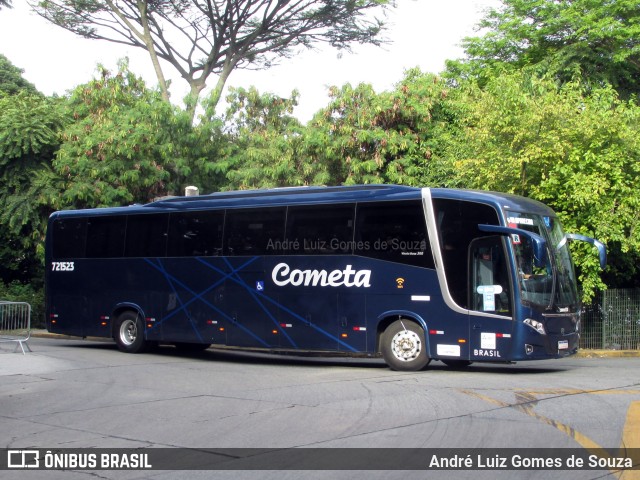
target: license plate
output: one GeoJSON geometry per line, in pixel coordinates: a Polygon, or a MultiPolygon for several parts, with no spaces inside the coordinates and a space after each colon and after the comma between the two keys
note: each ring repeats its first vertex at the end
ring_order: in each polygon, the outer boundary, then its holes
{"type": "Polygon", "coordinates": [[[558,348],[559,350],[568,349],[569,347],[569,343],[567,340],[563,340],[558,342],[558,348]]]}

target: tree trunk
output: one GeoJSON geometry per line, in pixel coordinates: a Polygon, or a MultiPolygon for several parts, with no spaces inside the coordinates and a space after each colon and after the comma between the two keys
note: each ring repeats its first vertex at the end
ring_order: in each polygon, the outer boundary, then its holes
{"type": "Polygon", "coordinates": [[[139,12],[140,12],[143,29],[143,37],[142,39],[147,47],[158,81],[161,91],[163,99],[168,102],[170,101],[170,97],[166,81],[154,46],[149,27],[147,12],[147,2],[143,0],[139,0],[137,3],[139,12]]]}

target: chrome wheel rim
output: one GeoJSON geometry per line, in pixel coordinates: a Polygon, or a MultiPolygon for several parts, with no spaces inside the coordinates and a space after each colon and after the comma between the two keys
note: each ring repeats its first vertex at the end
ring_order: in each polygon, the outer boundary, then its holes
{"type": "Polygon", "coordinates": [[[122,343],[128,346],[133,344],[137,337],[137,326],[135,321],[128,319],[123,321],[120,327],[120,339],[122,343]]]}
{"type": "Polygon", "coordinates": [[[414,360],[420,355],[422,347],[421,341],[419,336],[417,333],[410,330],[404,330],[394,335],[391,344],[391,348],[394,356],[399,360],[406,362],[414,360]]]}

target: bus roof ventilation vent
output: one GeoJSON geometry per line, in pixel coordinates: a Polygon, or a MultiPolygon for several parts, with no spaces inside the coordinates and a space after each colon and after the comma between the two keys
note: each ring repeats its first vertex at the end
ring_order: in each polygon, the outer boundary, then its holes
{"type": "Polygon", "coordinates": [[[198,187],[194,186],[187,186],[185,189],[185,196],[190,197],[199,195],[199,191],[198,187]]]}

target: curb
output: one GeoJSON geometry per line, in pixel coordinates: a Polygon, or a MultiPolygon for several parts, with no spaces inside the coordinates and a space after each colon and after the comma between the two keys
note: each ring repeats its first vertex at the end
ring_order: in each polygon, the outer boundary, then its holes
{"type": "Polygon", "coordinates": [[[576,355],[577,357],[584,358],[612,358],[635,357],[640,357],[640,350],[603,350],[581,349],[576,355]]]}
{"type": "Polygon", "coordinates": [[[91,337],[93,336],[85,337],[73,336],[69,335],[52,333],[45,330],[32,330],[30,336],[32,338],[49,338],[53,339],[74,340],[99,341],[105,341],[109,342],[113,339],[105,337],[91,337]]]}
{"type": "MultiPolygon", "coordinates": [[[[617,350],[595,349],[580,349],[574,356],[577,358],[633,358],[640,357],[640,350],[617,350]]],[[[103,337],[88,337],[84,338],[75,336],[51,333],[45,330],[37,330],[31,332],[31,337],[38,338],[53,338],[69,340],[107,341],[112,341],[112,339],[103,337]]]]}

